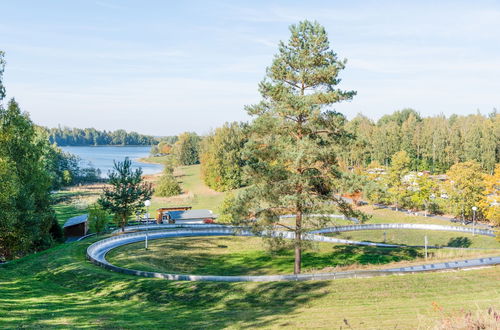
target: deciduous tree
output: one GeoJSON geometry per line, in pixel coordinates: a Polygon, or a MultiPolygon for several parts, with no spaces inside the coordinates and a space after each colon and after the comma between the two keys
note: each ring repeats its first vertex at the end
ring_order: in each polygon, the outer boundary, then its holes
{"type": "Polygon", "coordinates": [[[187,132],[180,134],[178,141],[174,145],[172,150],[175,158],[178,164],[183,165],[189,165],[198,164],[199,162],[200,137],[195,133],[191,133],[187,132]]]}
{"type": "Polygon", "coordinates": [[[242,157],[242,150],[248,138],[244,125],[237,123],[226,123],[223,127],[218,128],[211,134],[206,137],[202,142],[202,152],[200,157],[202,170],[202,176],[205,183],[211,188],[217,191],[226,191],[242,187],[246,183],[243,174],[243,168],[245,163],[242,157]]]}
{"type": "Polygon", "coordinates": [[[42,250],[51,246],[54,242],[54,237],[50,234],[61,232],[52,226],[58,226],[51,204],[50,192],[51,184],[51,178],[46,170],[43,158],[43,150],[47,141],[40,141],[37,137],[34,125],[27,114],[22,113],[17,103],[12,99],[5,110],[0,104],[0,201],[0,259],[11,259],[22,256],[30,252],[42,250]]]}
{"type": "Polygon", "coordinates": [[[392,156],[391,161],[391,165],[387,174],[385,181],[389,188],[388,191],[397,210],[400,205],[404,203],[406,199],[409,196],[408,191],[408,182],[405,181],[404,178],[409,172],[409,167],[411,161],[406,151],[399,151],[392,156]]]}
{"type": "Polygon", "coordinates": [[[417,176],[416,181],[417,186],[411,195],[411,199],[415,206],[420,209],[423,208],[425,212],[425,216],[427,216],[427,213],[432,202],[438,193],[438,184],[433,180],[427,174],[423,174],[422,176],[417,176]]]}
{"type": "MultiPolygon", "coordinates": [[[[461,217],[464,219],[472,219],[473,214],[472,207],[480,207],[480,202],[484,199],[485,185],[484,180],[485,174],[482,172],[480,163],[473,161],[454,164],[447,173],[448,179],[446,186],[447,193],[450,199],[452,212],[457,216],[461,217]]],[[[478,214],[480,215],[483,210],[480,208],[478,214]]]]}
{"type": "Polygon", "coordinates": [[[484,210],[484,214],[485,218],[489,220],[493,225],[500,226],[500,164],[497,164],[494,173],[491,175],[486,175],[484,184],[485,184],[484,198],[480,203],[481,208],[484,210]]]}
{"type": "Polygon", "coordinates": [[[166,166],[160,179],[155,188],[155,195],[162,197],[168,197],[181,194],[182,190],[179,184],[175,178],[173,174],[173,170],[170,166],[166,166]]]}
{"type": "Polygon", "coordinates": [[[102,208],[102,206],[96,203],[89,206],[87,212],[88,210],[88,220],[89,228],[94,232],[98,234],[103,233],[106,229],[108,221],[108,214],[106,210],[102,208]]]}

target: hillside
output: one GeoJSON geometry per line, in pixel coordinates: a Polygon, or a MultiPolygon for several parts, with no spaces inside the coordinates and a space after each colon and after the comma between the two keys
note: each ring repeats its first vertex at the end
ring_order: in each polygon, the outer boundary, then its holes
{"type": "Polygon", "coordinates": [[[0,328],[22,327],[61,328],[75,327],[142,328],[164,327],[207,328],[278,327],[283,326],[336,328],[345,327],[344,318],[354,328],[364,327],[389,328],[413,328],[419,325],[425,326],[451,311],[484,309],[493,306],[500,307],[498,284],[500,277],[500,267],[468,271],[317,282],[241,283],[210,283],[170,282],[162,280],[132,277],[109,272],[91,264],[85,258],[85,249],[93,240],[62,245],[8,264],[0,269],[0,328]]]}

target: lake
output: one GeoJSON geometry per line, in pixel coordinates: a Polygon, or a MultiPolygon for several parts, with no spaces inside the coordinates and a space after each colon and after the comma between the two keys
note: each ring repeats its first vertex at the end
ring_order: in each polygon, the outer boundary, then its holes
{"type": "Polygon", "coordinates": [[[163,167],[159,164],[153,164],[138,162],[138,158],[148,157],[151,147],[149,146],[68,146],[60,148],[64,151],[78,156],[82,159],[81,164],[82,167],[86,167],[89,163],[94,167],[100,169],[103,177],[107,177],[108,171],[113,170],[113,161],[123,161],[127,156],[132,162],[133,168],[142,168],[144,174],[152,174],[161,172],[163,167]]]}

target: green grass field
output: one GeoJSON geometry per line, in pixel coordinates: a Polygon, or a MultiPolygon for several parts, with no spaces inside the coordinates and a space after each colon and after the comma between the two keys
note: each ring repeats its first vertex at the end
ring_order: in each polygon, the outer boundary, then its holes
{"type": "Polygon", "coordinates": [[[169,155],[164,155],[166,156],[152,156],[139,159],[140,162],[149,163],[165,164],[165,162],[169,161],[170,157],[169,155]]]}
{"type": "Polygon", "coordinates": [[[98,196],[99,192],[98,190],[94,190],[82,188],[83,189],[63,190],[59,191],[53,194],[52,196],[55,203],[53,207],[57,218],[59,223],[63,225],[69,218],[83,214],[85,214],[87,210],[87,206],[96,201],[98,196]]]}
{"type": "Polygon", "coordinates": [[[172,282],[159,279],[140,278],[109,272],[90,263],[85,259],[85,249],[94,239],[86,241],[67,244],[15,261],[0,268],[0,327],[5,328],[185,328],[243,328],[266,327],[270,328],[287,327],[347,328],[344,319],[355,329],[364,328],[385,329],[389,328],[412,329],[420,325],[425,328],[446,313],[467,309],[474,310],[500,306],[500,267],[468,271],[315,282],[224,283],[172,282]]]}
{"type": "MultiPolygon", "coordinates": [[[[126,245],[110,251],[107,257],[113,264],[127,268],[168,273],[208,275],[246,275],[289,274],[293,273],[294,256],[293,251],[289,250],[272,253],[265,249],[266,240],[256,237],[195,237],[173,238],[154,240],[150,242],[148,250],[144,250],[144,242],[126,245]]],[[[398,267],[402,262],[406,264],[425,263],[424,250],[417,248],[381,248],[366,246],[357,246],[335,245],[324,243],[318,243],[308,248],[303,254],[303,272],[326,272],[336,270],[360,268],[377,268],[398,267]]],[[[429,262],[445,261],[491,255],[500,255],[500,245],[498,250],[453,250],[447,249],[439,250],[429,249],[429,262]]]]}
{"type": "Polygon", "coordinates": [[[424,236],[427,236],[429,245],[440,246],[459,247],[482,248],[491,248],[495,249],[500,248],[500,243],[493,237],[474,235],[466,233],[438,231],[416,230],[372,230],[370,231],[359,231],[347,232],[336,234],[328,234],[332,237],[363,241],[380,242],[384,242],[384,232],[386,233],[385,238],[385,242],[391,244],[411,245],[418,246],[423,246],[425,240],[424,236]]]}
{"type": "Polygon", "coordinates": [[[176,168],[175,175],[181,186],[183,193],[182,195],[168,198],[153,197],[152,200],[151,210],[155,210],[161,207],[178,206],[191,206],[195,209],[209,209],[216,212],[226,193],[216,192],[205,186],[200,177],[200,165],[192,165],[190,166],[183,166],[176,168]]]}
{"type": "MultiPolygon", "coordinates": [[[[141,328],[145,329],[172,328],[200,329],[215,328],[339,328],[408,329],[432,327],[435,321],[458,311],[484,309],[491,307],[500,308],[500,266],[467,271],[458,271],[372,278],[311,282],[229,283],[173,282],[163,280],[134,277],[107,271],[85,260],[85,247],[100,238],[90,238],[85,241],[59,245],[51,249],[0,266],[0,328],[141,328]]],[[[150,252],[155,252],[154,258],[145,255],[139,244],[125,246],[111,253],[112,260],[126,266],[131,265],[153,270],[205,273],[291,273],[291,256],[289,252],[270,256],[254,238],[230,240],[215,238],[188,238],[152,241],[150,252]]],[[[304,267],[308,272],[330,267],[386,267],[395,262],[404,263],[422,262],[420,249],[379,249],[321,245],[318,249],[306,253],[304,267]]],[[[199,179],[199,166],[181,167],[178,175],[186,195],[176,200],[154,198],[152,208],[180,204],[215,210],[225,194],[208,190],[199,179]]],[[[70,216],[81,214],[85,205],[97,196],[97,191],[87,192],[83,190],[62,192],[55,195],[58,201],[56,212],[61,224],[70,216]]],[[[372,223],[396,222],[448,224],[441,220],[409,216],[389,210],[374,210],[364,207],[367,213],[373,214],[372,223]]],[[[431,257],[440,260],[468,257],[491,252],[455,250],[451,253],[440,249],[431,257]]],[[[405,233],[387,233],[387,239],[419,242],[423,239],[420,231],[405,231],[405,233]]],[[[382,239],[383,231],[342,233],[352,238],[378,241],[382,239]]],[[[454,237],[466,236],[460,233],[432,233],[429,238],[447,243],[450,235],[454,237]]],[[[468,237],[472,240],[471,246],[489,246],[493,239],[468,237]]]]}

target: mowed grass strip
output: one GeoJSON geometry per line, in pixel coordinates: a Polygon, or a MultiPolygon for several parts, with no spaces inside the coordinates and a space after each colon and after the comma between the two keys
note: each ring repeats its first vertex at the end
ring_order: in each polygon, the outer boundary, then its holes
{"type": "Polygon", "coordinates": [[[389,230],[377,230],[355,231],[327,234],[327,236],[338,238],[361,241],[377,242],[402,245],[425,246],[425,235],[428,240],[428,245],[448,247],[469,248],[483,248],[500,249],[500,242],[493,237],[457,232],[422,230],[404,229],[393,229],[389,230]]]}
{"type": "Polygon", "coordinates": [[[363,328],[385,329],[394,327],[406,329],[430,324],[445,313],[477,308],[500,307],[500,267],[494,267],[477,270],[358,279],[312,282],[227,283],[177,282],[128,276],[107,271],[92,264],[85,259],[85,249],[95,239],[62,245],[0,267],[0,328],[84,328],[245,328],[264,327],[268,328],[289,327],[346,328],[345,319],[354,329],[363,328]]]}
{"type": "MultiPolygon", "coordinates": [[[[211,275],[254,275],[287,274],[293,273],[294,255],[292,250],[287,250],[276,252],[270,252],[265,247],[266,243],[265,239],[254,237],[220,236],[222,237],[191,237],[158,239],[150,241],[147,251],[144,247],[144,243],[133,243],[112,250],[107,254],[107,259],[114,264],[121,267],[149,271],[182,274],[211,275]]],[[[361,269],[394,267],[425,262],[423,249],[407,247],[403,248],[381,248],[365,246],[334,245],[326,243],[315,243],[303,253],[303,272],[320,272],[337,271],[347,269],[361,269]]],[[[428,262],[446,261],[483,256],[500,255],[500,250],[487,251],[475,250],[436,250],[430,249],[428,262]]]]}

